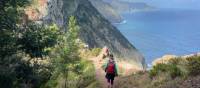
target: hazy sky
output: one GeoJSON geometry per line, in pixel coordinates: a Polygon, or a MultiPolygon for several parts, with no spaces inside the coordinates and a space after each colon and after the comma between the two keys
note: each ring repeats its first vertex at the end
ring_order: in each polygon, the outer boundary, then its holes
{"type": "Polygon", "coordinates": [[[160,8],[175,8],[190,9],[200,9],[200,0],[125,0],[123,1],[128,1],[141,2],[145,2],[149,4],[150,5],[160,8]]]}

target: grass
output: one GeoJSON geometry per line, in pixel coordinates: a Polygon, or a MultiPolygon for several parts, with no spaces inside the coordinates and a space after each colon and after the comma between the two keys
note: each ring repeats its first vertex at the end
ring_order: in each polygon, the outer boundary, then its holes
{"type": "Polygon", "coordinates": [[[187,63],[187,67],[189,74],[190,75],[194,75],[192,76],[200,75],[200,57],[189,57],[188,59],[187,57],[188,65],[187,63]]]}

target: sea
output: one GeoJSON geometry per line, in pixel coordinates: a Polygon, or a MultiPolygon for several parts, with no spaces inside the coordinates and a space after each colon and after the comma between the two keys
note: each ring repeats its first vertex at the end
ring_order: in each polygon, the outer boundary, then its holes
{"type": "Polygon", "coordinates": [[[164,55],[178,55],[178,56],[182,55],[193,54],[199,52],[200,52],[200,10],[196,10],[174,9],[158,9],[156,10],[146,11],[142,11],[126,14],[128,13],[124,14],[123,15],[125,21],[121,24],[114,24],[123,35],[142,53],[145,58],[146,62],[150,67],[152,62],[152,61],[163,56],[164,55]]]}

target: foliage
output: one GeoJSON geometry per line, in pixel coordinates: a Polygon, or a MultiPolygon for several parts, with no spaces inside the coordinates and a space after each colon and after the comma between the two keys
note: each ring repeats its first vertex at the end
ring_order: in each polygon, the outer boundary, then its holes
{"type": "Polygon", "coordinates": [[[1,64],[0,67],[0,87],[3,88],[20,88],[24,86],[38,87],[43,83],[44,83],[46,79],[48,79],[49,76],[48,71],[44,70],[45,68],[41,66],[38,68],[33,67],[29,62],[22,60],[23,56],[23,55],[20,54],[16,55],[16,54],[9,57],[8,57],[4,60],[5,64],[1,64]]]}
{"type": "Polygon", "coordinates": [[[15,53],[16,51],[17,46],[16,43],[16,39],[17,41],[16,37],[17,37],[16,33],[19,28],[18,29],[17,23],[20,18],[21,9],[20,11],[19,8],[21,8],[27,5],[30,2],[27,0],[1,0],[0,3],[0,9],[1,7],[0,12],[0,38],[1,36],[0,43],[0,59],[2,59],[15,53]]]}
{"type": "Polygon", "coordinates": [[[0,3],[0,25],[1,31],[4,30],[15,30],[16,32],[17,26],[17,22],[19,21],[21,13],[22,13],[22,10],[18,8],[22,8],[28,5],[29,4],[29,0],[1,0],[0,3]]]}
{"type": "Polygon", "coordinates": [[[177,65],[181,63],[182,62],[181,58],[173,58],[171,59],[170,59],[168,63],[171,64],[176,64],[177,65]]]}
{"type": "Polygon", "coordinates": [[[56,39],[58,39],[59,31],[55,24],[50,26],[47,26],[39,25],[35,23],[29,23],[25,30],[26,30],[26,31],[22,33],[22,38],[21,36],[18,43],[21,45],[20,47],[24,52],[28,54],[32,57],[42,57],[43,55],[47,55],[48,51],[49,50],[44,50],[47,48],[52,47],[56,44],[58,40],[56,39]]]}
{"type": "Polygon", "coordinates": [[[100,54],[101,50],[101,48],[94,48],[91,50],[91,54],[94,56],[98,56],[100,54]]]}
{"type": "Polygon", "coordinates": [[[116,84],[116,88],[130,88],[134,86],[134,87],[139,88],[182,88],[186,87],[191,88],[195,86],[193,85],[198,85],[199,81],[199,66],[200,56],[195,56],[191,57],[186,57],[188,58],[182,57],[174,58],[170,59],[167,63],[159,64],[156,65],[149,71],[142,73],[142,74],[139,72],[130,76],[125,77],[121,77],[115,84],[116,84]]]}
{"type": "Polygon", "coordinates": [[[176,65],[172,64],[173,65],[170,65],[169,69],[169,73],[172,78],[179,77],[177,76],[182,76],[182,72],[176,65]]]}
{"type": "Polygon", "coordinates": [[[187,68],[189,72],[189,75],[193,76],[200,75],[200,57],[197,56],[195,57],[196,56],[187,58],[188,64],[187,63],[187,68]]]}
{"type": "Polygon", "coordinates": [[[21,18],[24,14],[23,10],[25,6],[29,5],[30,1],[28,0],[0,0],[0,38],[1,36],[0,43],[0,88],[22,88],[26,87],[31,88],[41,88],[45,87],[49,88],[54,88],[60,86],[73,88],[72,87],[84,87],[89,85],[94,81],[94,69],[93,65],[89,62],[81,60],[79,56],[78,49],[79,49],[77,41],[78,37],[78,33],[79,27],[77,26],[75,17],[73,16],[70,17],[68,25],[67,32],[59,29],[55,24],[49,26],[45,25],[37,24],[33,22],[29,22],[25,24],[20,23],[21,18]],[[44,65],[37,62],[39,59],[44,60],[51,59],[51,62],[48,62],[48,65],[44,65]],[[73,79],[74,83],[69,81],[73,79]],[[59,81],[62,80],[63,84],[59,81]]]}
{"type": "Polygon", "coordinates": [[[149,72],[150,77],[152,78],[162,73],[169,73],[172,78],[174,78],[182,75],[182,71],[178,68],[176,64],[158,64],[152,68],[149,72]]]}
{"type": "Polygon", "coordinates": [[[80,64],[80,59],[78,51],[78,45],[77,41],[78,37],[78,31],[79,27],[77,26],[75,17],[73,16],[71,16],[69,20],[68,27],[68,31],[66,32],[62,32],[62,33],[59,37],[59,41],[58,43],[52,51],[50,55],[51,61],[53,67],[53,71],[51,79],[50,83],[51,82],[55,82],[52,84],[55,84],[54,87],[57,86],[62,86],[66,88],[67,87],[71,85],[72,86],[76,85],[77,87],[77,84],[70,84],[72,83],[79,82],[77,81],[78,79],[76,78],[81,78],[78,76],[82,76],[79,74],[81,74],[84,66],[80,66],[83,64],[80,64]],[[59,83],[58,79],[59,80],[63,80],[65,82],[63,83],[59,83]],[[67,81],[71,81],[70,80],[75,82],[69,82],[67,81]],[[62,78],[59,78],[60,77],[62,78]],[[72,80],[73,79],[75,80],[72,80]]]}
{"type": "Polygon", "coordinates": [[[100,55],[101,51],[102,51],[101,48],[91,48],[93,49],[85,48],[84,45],[86,44],[80,43],[78,44],[82,46],[80,46],[80,50],[79,53],[80,51],[80,56],[86,58],[92,58],[97,56],[100,55]]]}
{"type": "Polygon", "coordinates": [[[94,67],[91,62],[87,61],[84,60],[79,57],[79,44],[77,40],[78,40],[78,32],[79,28],[76,23],[76,18],[75,20],[74,16],[71,16],[68,25],[68,31],[66,32],[62,32],[62,33],[59,37],[59,41],[57,45],[52,50],[50,54],[51,62],[53,70],[52,71],[52,75],[49,81],[43,86],[46,88],[54,88],[58,87],[67,88],[84,88],[88,86],[90,86],[91,83],[95,82],[95,72],[94,67]]]}

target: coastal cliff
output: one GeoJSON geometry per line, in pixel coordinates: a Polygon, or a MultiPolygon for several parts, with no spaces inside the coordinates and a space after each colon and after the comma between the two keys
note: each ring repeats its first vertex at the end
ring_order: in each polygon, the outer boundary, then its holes
{"type": "Polygon", "coordinates": [[[77,24],[79,25],[80,29],[79,37],[84,43],[88,45],[90,49],[93,48],[102,48],[106,46],[110,49],[111,53],[112,53],[116,56],[117,60],[121,60],[124,61],[129,62],[135,65],[139,68],[144,69],[146,68],[146,64],[144,58],[140,52],[125,38],[117,28],[112,25],[110,21],[105,18],[93,5],[89,0],[48,0],[50,1],[44,0],[38,0],[43,2],[41,3],[43,4],[39,3],[36,9],[40,9],[40,7],[41,7],[45,8],[46,5],[46,10],[38,11],[33,10],[35,9],[28,10],[28,18],[37,21],[39,20],[46,24],[50,24],[54,23],[58,25],[61,29],[66,30],[67,28],[68,21],[70,16],[75,16],[77,20],[77,24]],[[46,14],[45,16],[42,14],[46,14]],[[38,17],[36,16],[39,15],[38,17]]]}
{"type": "Polygon", "coordinates": [[[80,27],[80,39],[84,42],[89,45],[89,48],[101,48],[105,46],[107,46],[116,57],[122,58],[122,59],[137,65],[140,68],[145,68],[146,66],[144,58],[138,51],[117,29],[117,28],[112,25],[109,21],[100,14],[96,8],[92,5],[90,1],[86,0],[50,0],[48,3],[48,14],[45,18],[45,22],[50,23],[55,23],[61,27],[61,28],[66,29],[67,25],[67,21],[69,17],[69,16],[73,15],[76,17],[78,24],[80,27]]]}

